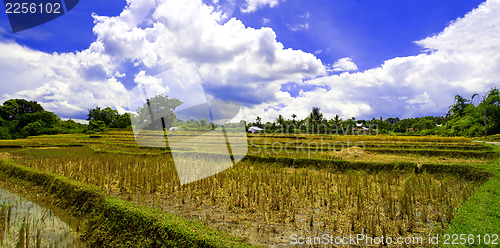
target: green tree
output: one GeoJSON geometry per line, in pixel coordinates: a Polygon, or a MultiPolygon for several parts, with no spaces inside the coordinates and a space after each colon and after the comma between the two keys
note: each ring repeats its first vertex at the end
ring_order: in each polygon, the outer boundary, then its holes
{"type": "Polygon", "coordinates": [[[97,108],[90,109],[88,114],[87,116],[87,120],[103,121],[107,127],[116,127],[119,115],[118,111],[113,109],[109,107],[102,109],[99,107],[95,107],[97,108]]]}
{"type": "Polygon", "coordinates": [[[86,131],[89,133],[105,131],[107,130],[107,127],[104,121],[98,120],[90,120],[86,131]]]}
{"type": "Polygon", "coordinates": [[[204,118],[203,117],[200,121],[200,124],[202,128],[205,128],[207,125],[207,120],[204,118]]]}
{"type": "Polygon", "coordinates": [[[283,125],[285,122],[285,120],[282,115],[279,115],[277,119],[276,120],[277,124],[279,124],[280,126],[284,126],[283,125]]]}
{"type": "MultiPolygon", "coordinates": [[[[450,111],[452,115],[457,115],[460,117],[464,115],[465,108],[470,104],[470,101],[464,98],[459,95],[455,95],[454,100],[455,98],[455,104],[451,105],[450,107],[450,111]]],[[[472,99],[474,96],[473,94],[473,96],[472,99]]]]}
{"type": "Polygon", "coordinates": [[[126,113],[122,115],[118,115],[116,122],[115,127],[120,128],[126,128],[130,126],[131,126],[131,118],[129,113],[126,113]]]}
{"type": "Polygon", "coordinates": [[[478,107],[479,111],[482,111],[483,113],[482,121],[484,122],[484,115],[486,115],[487,133],[490,134],[496,134],[500,133],[500,90],[496,88],[492,88],[488,93],[488,94],[481,104],[478,107]]]}
{"type": "Polygon", "coordinates": [[[397,117],[395,118],[391,117],[389,118],[388,118],[384,121],[386,122],[390,125],[394,125],[396,123],[400,121],[401,120],[397,117]]]}
{"type": "Polygon", "coordinates": [[[51,112],[45,111],[40,111],[42,112],[30,113],[26,113],[22,115],[18,118],[18,121],[16,127],[17,130],[20,130],[31,123],[37,122],[38,120],[42,124],[44,128],[50,128],[54,127],[59,123],[60,119],[58,116],[51,112]]]}
{"type": "Polygon", "coordinates": [[[333,123],[338,126],[341,124],[342,120],[342,117],[341,119],[337,113],[333,119],[333,123]]]}
{"type": "Polygon", "coordinates": [[[422,130],[427,129],[431,129],[435,127],[435,124],[430,120],[423,118],[419,118],[416,122],[411,125],[412,128],[422,130]]]}
{"type": "Polygon", "coordinates": [[[412,118],[408,119],[403,119],[399,121],[396,123],[394,124],[396,125],[395,130],[396,132],[400,132],[402,133],[406,132],[407,129],[412,127],[412,125],[417,121],[415,118],[412,118]]]}
{"type": "Polygon", "coordinates": [[[147,100],[145,104],[137,109],[137,114],[138,122],[136,123],[141,123],[147,120],[154,121],[148,128],[156,129],[161,128],[162,123],[158,120],[152,120],[151,117],[155,117],[159,118],[162,116],[165,123],[165,128],[167,129],[173,126],[173,124],[176,120],[175,109],[183,103],[183,102],[178,99],[174,98],[169,98],[168,96],[161,94],[147,100]]]}
{"type": "Polygon", "coordinates": [[[80,133],[84,131],[86,127],[87,126],[80,123],[74,122],[76,121],[69,119],[71,120],[61,121],[60,120],[59,125],[61,129],[61,133],[80,133]]]}
{"type": "Polygon", "coordinates": [[[122,115],[119,114],[118,111],[113,109],[109,107],[102,109],[99,107],[94,107],[96,108],[89,109],[89,112],[87,116],[87,120],[103,121],[107,127],[116,128],[125,128],[131,126],[131,117],[129,113],[126,113],[122,115]]]}
{"type": "Polygon", "coordinates": [[[39,112],[44,111],[43,107],[35,101],[29,101],[22,99],[11,99],[4,102],[0,109],[0,116],[5,120],[10,121],[15,120],[24,114],[29,113],[35,113],[39,112]]]}
{"type": "Polygon", "coordinates": [[[41,121],[38,121],[30,123],[24,127],[20,130],[20,133],[22,137],[35,136],[43,134],[45,130],[44,123],[41,121]]]}
{"type": "Polygon", "coordinates": [[[446,120],[446,126],[447,130],[441,130],[440,132],[445,135],[454,136],[482,136],[485,132],[485,127],[484,123],[486,120],[486,130],[488,134],[493,134],[500,133],[500,98],[498,89],[492,88],[477,107],[472,104],[473,99],[479,95],[473,94],[470,100],[465,99],[459,96],[455,96],[455,104],[451,106],[445,118],[437,119],[435,117],[436,123],[442,123],[446,120]]]}
{"type": "Polygon", "coordinates": [[[10,133],[8,128],[6,127],[0,127],[0,139],[11,139],[12,137],[10,133]]]}
{"type": "Polygon", "coordinates": [[[474,105],[469,105],[464,111],[463,116],[459,117],[457,116],[450,121],[449,123],[451,135],[456,136],[470,136],[468,137],[479,136],[484,134],[484,128],[481,123],[482,117],[481,113],[478,108],[473,106],[474,105]]]}
{"type": "Polygon", "coordinates": [[[348,119],[347,119],[343,122],[341,126],[343,133],[343,134],[347,134],[352,131],[352,130],[355,126],[355,118],[353,117],[348,119]]]}

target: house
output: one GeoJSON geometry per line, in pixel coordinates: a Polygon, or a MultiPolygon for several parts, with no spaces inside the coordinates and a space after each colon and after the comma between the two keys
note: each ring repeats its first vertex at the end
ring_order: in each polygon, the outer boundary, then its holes
{"type": "Polygon", "coordinates": [[[353,130],[355,133],[359,133],[367,131],[369,131],[369,128],[366,127],[364,123],[358,123],[354,124],[356,125],[353,130]]]}
{"type": "Polygon", "coordinates": [[[264,129],[254,126],[248,128],[248,133],[254,133],[259,132],[264,130],[264,129]]]}
{"type": "Polygon", "coordinates": [[[180,129],[177,127],[170,127],[169,130],[171,132],[177,131],[180,129]]]}

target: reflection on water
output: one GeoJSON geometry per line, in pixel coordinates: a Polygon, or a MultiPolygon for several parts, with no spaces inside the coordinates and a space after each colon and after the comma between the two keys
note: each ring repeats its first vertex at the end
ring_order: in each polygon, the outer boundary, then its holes
{"type": "Polygon", "coordinates": [[[85,247],[78,239],[76,234],[66,223],[62,221],[49,209],[44,208],[34,203],[0,188],[0,247],[85,247]]]}

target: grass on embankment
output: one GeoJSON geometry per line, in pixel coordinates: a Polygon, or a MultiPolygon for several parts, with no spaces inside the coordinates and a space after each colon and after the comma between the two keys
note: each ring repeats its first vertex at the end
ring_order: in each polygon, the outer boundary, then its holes
{"type": "Polygon", "coordinates": [[[102,194],[96,188],[56,174],[40,171],[5,160],[0,160],[0,173],[9,178],[22,180],[30,183],[34,186],[39,186],[53,198],[59,206],[68,209],[71,213],[87,220],[84,237],[91,247],[250,247],[250,245],[242,242],[238,239],[195,222],[171,215],[146,207],[135,205],[129,202],[102,194]]]}
{"type": "Polygon", "coordinates": [[[490,135],[486,137],[481,137],[476,139],[479,140],[493,142],[500,142],[500,134],[496,134],[494,135],[490,135]]]}
{"type": "MultiPolygon", "coordinates": [[[[466,236],[472,233],[475,237],[475,243],[480,246],[492,247],[484,244],[483,235],[489,234],[490,235],[495,234],[500,235],[500,159],[497,159],[496,161],[486,165],[480,165],[482,169],[491,173],[490,179],[472,195],[458,211],[446,232],[448,234],[466,234],[466,236]],[[481,244],[479,245],[477,235],[481,235],[481,244]]],[[[496,152],[500,152],[500,145],[493,148],[496,152]]]]}

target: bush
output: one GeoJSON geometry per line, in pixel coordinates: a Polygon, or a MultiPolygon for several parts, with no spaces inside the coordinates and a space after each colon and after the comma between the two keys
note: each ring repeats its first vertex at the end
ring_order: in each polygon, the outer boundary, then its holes
{"type": "Polygon", "coordinates": [[[90,120],[89,123],[88,127],[85,133],[105,131],[107,130],[107,127],[104,121],[97,120],[99,121],[94,120],[90,120]]]}
{"type": "Polygon", "coordinates": [[[93,134],[96,132],[94,131],[89,129],[86,129],[82,132],[85,134],[93,134]]]}
{"type": "Polygon", "coordinates": [[[35,136],[39,135],[44,133],[44,126],[42,122],[40,121],[35,121],[37,122],[29,123],[28,125],[21,129],[20,133],[22,137],[35,136]]]}
{"type": "Polygon", "coordinates": [[[65,130],[61,129],[63,128],[57,127],[52,127],[54,128],[50,128],[45,131],[44,134],[56,135],[57,134],[65,133],[65,130]]]}
{"type": "Polygon", "coordinates": [[[425,136],[426,135],[436,135],[437,133],[435,129],[425,129],[421,131],[421,134],[425,136]]]}

